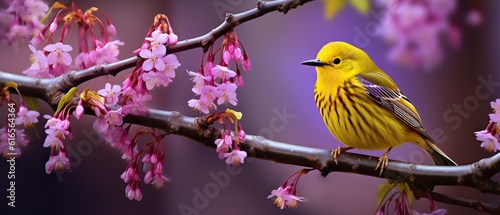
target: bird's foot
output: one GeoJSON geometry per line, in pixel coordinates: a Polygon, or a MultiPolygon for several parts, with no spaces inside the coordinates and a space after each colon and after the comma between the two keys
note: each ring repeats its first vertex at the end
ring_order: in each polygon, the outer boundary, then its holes
{"type": "Polygon", "coordinates": [[[390,152],[392,148],[389,148],[378,160],[377,166],[376,166],[375,170],[379,169],[380,167],[380,173],[379,175],[381,176],[384,170],[387,168],[388,164],[388,159],[389,152],[390,152]]]}
{"type": "Polygon", "coordinates": [[[338,147],[338,148],[334,150],[333,149],[331,153],[332,157],[334,160],[336,164],[337,166],[338,164],[337,158],[341,155],[340,154],[348,150],[353,149],[353,147],[338,147]]]}

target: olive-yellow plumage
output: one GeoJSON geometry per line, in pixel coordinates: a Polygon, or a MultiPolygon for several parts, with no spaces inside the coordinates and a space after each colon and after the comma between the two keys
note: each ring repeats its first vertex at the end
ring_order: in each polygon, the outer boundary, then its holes
{"type": "MultiPolygon", "coordinates": [[[[325,45],[319,52],[316,59],[303,62],[304,65],[316,66],[317,78],[314,90],[314,97],[318,108],[326,126],[333,135],[342,143],[350,148],[355,148],[363,150],[387,150],[378,162],[382,172],[387,164],[388,153],[393,147],[398,146],[406,142],[412,143],[424,149],[431,157],[436,165],[457,165],[439,149],[423,127],[418,113],[407,97],[402,94],[393,80],[376,65],[365,52],[354,46],[344,42],[332,42],[325,45]]],[[[334,157],[343,150],[339,148],[333,153],[334,157]]]]}

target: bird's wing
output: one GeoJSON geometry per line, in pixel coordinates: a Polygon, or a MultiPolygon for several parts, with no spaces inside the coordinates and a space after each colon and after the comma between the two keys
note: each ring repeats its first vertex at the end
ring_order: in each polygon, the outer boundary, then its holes
{"type": "MultiPolygon", "coordinates": [[[[421,120],[418,114],[406,96],[396,87],[392,90],[374,83],[366,78],[364,78],[368,76],[358,75],[357,78],[365,88],[370,98],[383,107],[392,113],[402,121],[430,140],[432,140],[426,131],[423,127],[421,120]]],[[[376,76],[370,76],[372,77],[378,77],[376,76]]],[[[368,77],[370,79],[371,79],[369,75],[368,77]]],[[[393,83],[391,79],[391,83],[393,83]]]]}

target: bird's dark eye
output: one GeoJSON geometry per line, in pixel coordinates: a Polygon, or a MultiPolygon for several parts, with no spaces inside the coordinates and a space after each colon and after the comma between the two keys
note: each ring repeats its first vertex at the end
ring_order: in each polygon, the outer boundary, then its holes
{"type": "Polygon", "coordinates": [[[340,58],[335,58],[333,61],[333,63],[337,65],[338,63],[339,65],[341,61],[340,58]]]}

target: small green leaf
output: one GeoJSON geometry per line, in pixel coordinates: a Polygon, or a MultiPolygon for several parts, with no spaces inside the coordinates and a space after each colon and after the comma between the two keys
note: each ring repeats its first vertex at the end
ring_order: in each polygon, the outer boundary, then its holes
{"type": "Polygon", "coordinates": [[[52,12],[53,10],[57,9],[61,9],[66,8],[66,6],[57,1],[51,6],[51,7],[47,13],[40,19],[40,23],[43,23],[49,16],[52,12]]]}
{"type": "Polygon", "coordinates": [[[72,87],[64,96],[63,95],[59,101],[58,106],[56,112],[56,114],[59,113],[66,104],[71,101],[74,96],[74,95],[77,90],[77,88],[76,87],[72,87]]]}
{"type": "Polygon", "coordinates": [[[38,100],[35,98],[27,96],[24,96],[22,97],[24,102],[27,106],[29,110],[31,110],[38,111],[39,107],[38,100]]]}
{"type": "Polygon", "coordinates": [[[18,89],[18,85],[14,82],[10,81],[6,83],[4,87],[4,90],[7,90],[9,88],[13,88],[18,89]]]}
{"type": "Polygon", "coordinates": [[[390,183],[387,181],[378,185],[377,192],[377,209],[378,209],[385,198],[388,194],[396,185],[396,183],[390,183]]]}
{"type": "Polygon", "coordinates": [[[410,187],[409,187],[408,183],[404,183],[405,185],[404,189],[407,197],[408,203],[411,209],[412,205],[413,207],[414,198],[414,194],[410,187]]]}
{"type": "Polygon", "coordinates": [[[227,108],[225,112],[228,114],[232,115],[232,116],[236,118],[234,119],[241,120],[242,116],[242,113],[237,111],[235,111],[231,109],[227,108]]]}
{"type": "Polygon", "coordinates": [[[364,15],[367,15],[370,8],[370,0],[350,0],[351,5],[359,12],[364,15]]]}
{"type": "Polygon", "coordinates": [[[345,0],[323,0],[325,7],[325,16],[327,20],[331,20],[345,5],[345,0]]]}

